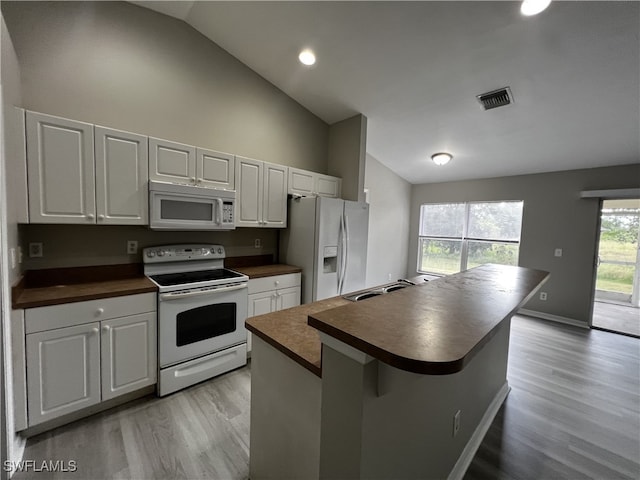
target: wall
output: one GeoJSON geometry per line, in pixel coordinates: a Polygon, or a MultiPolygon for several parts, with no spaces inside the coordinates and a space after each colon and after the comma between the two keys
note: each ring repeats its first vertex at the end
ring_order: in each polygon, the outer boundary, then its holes
{"type": "Polygon", "coordinates": [[[536,298],[525,305],[526,309],[557,317],[561,320],[586,326],[590,324],[594,287],[594,267],[597,249],[599,206],[599,199],[580,199],[580,191],[587,190],[636,188],[640,185],[640,163],[622,166],[467,181],[417,185],[412,186],[408,266],[409,276],[416,272],[420,205],[425,203],[508,200],[524,200],[524,206],[519,265],[544,270],[551,272],[551,278],[543,288],[548,294],[548,300],[543,302],[536,298]],[[563,256],[558,258],[553,255],[556,248],[563,248],[563,256]]]}
{"type": "MultiPolygon", "coordinates": [[[[17,223],[23,219],[21,215],[22,210],[19,204],[25,193],[24,184],[25,177],[24,168],[24,157],[21,152],[21,137],[20,126],[13,105],[21,104],[20,71],[14,47],[7,30],[4,17],[0,15],[1,53],[1,65],[0,86],[2,102],[2,139],[0,153],[0,226],[0,290],[2,297],[0,301],[0,319],[2,347],[2,373],[0,380],[3,395],[2,408],[2,459],[17,460],[21,457],[25,443],[23,439],[14,434],[14,420],[12,367],[11,332],[10,287],[20,275],[20,267],[18,263],[12,265],[10,252],[18,247],[18,232],[17,223]],[[17,202],[9,201],[15,197],[17,202]]],[[[2,469],[1,478],[5,478],[7,472],[2,469]]]]}
{"type": "Polygon", "coordinates": [[[277,254],[277,229],[240,228],[229,232],[183,232],[153,231],[143,226],[105,226],[69,225],[31,225],[20,225],[20,234],[23,251],[28,252],[28,242],[42,242],[44,255],[40,258],[29,258],[27,253],[24,259],[25,270],[35,269],[77,266],[103,265],[142,262],[140,249],[151,246],[184,243],[211,243],[224,245],[227,256],[237,256],[271,254],[277,254]],[[137,255],[127,255],[126,250],[127,240],[138,240],[139,251],[137,255]],[[261,239],[261,248],[254,248],[254,239],[261,239]]]}
{"type": "Polygon", "coordinates": [[[126,2],[3,2],[2,9],[22,68],[23,106],[29,109],[282,164],[326,173],[328,126],[322,121],[184,22],[126,2]]]}
{"type": "Polygon", "coordinates": [[[375,286],[405,277],[407,270],[407,262],[409,231],[409,215],[411,203],[411,185],[378,161],[373,157],[367,154],[366,161],[365,187],[368,191],[368,199],[370,207],[367,262],[367,275],[366,282],[367,286],[375,286]]]}
{"type": "Polygon", "coordinates": [[[329,132],[328,147],[328,174],[342,178],[342,198],[355,201],[364,201],[364,189],[367,124],[367,118],[361,114],[331,125],[329,132]]]}

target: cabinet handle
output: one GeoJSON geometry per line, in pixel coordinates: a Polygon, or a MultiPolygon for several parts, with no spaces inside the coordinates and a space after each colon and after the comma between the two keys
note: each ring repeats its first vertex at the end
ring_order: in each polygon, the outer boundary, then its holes
{"type": "Polygon", "coordinates": [[[196,182],[196,178],[194,177],[191,178],[191,183],[195,183],[196,182]]]}
{"type": "Polygon", "coordinates": [[[278,280],[274,281],[275,286],[278,286],[280,283],[280,281],[276,281],[278,280]]]}
{"type": "Polygon", "coordinates": [[[105,216],[101,214],[99,215],[98,216],[98,220],[104,220],[105,216]]]}
{"type": "Polygon", "coordinates": [[[94,215],[92,214],[87,214],[86,217],[87,219],[92,220],[94,217],[94,215]]]}
{"type": "Polygon", "coordinates": [[[98,333],[99,331],[100,330],[96,327],[95,327],[92,329],[93,333],[98,333]]]}
{"type": "Polygon", "coordinates": [[[105,325],[102,327],[103,331],[108,332],[110,330],[110,326],[109,325],[105,325]]]}
{"type": "Polygon", "coordinates": [[[98,316],[103,314],[104,312],[104,308],[98,308],[96,311],[96,315],[98,316]]]}
{"type": "Polygon", "coordinates": [[[198,178],[197,181],[198,184],[202,183],[202,179],[200,178],[198,178]]]}

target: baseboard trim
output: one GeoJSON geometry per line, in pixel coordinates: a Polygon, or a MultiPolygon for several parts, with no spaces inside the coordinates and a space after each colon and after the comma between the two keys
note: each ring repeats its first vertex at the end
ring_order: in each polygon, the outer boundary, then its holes
{"type": "Polygon", "coordinates": [[[589,329],[590,327],[587,323],[574,319],[546,313],[525,309],[519,309],[517,313],[519,314],[528,316],[556,322],[570,325],[586,329],[589,329]]]}
{"type": "Polygon", "coordinates": [[[457,461],[446,480],[462,480],[485,436],[500,408],[509,394],[510,388],[507,381],[505,382],[493,399],[457,461]]]}

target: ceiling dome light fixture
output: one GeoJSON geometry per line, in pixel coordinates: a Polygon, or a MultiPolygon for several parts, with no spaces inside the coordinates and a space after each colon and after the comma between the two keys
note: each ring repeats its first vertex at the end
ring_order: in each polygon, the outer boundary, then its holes
{"type": "Polygon", "coordinates": [[[307,66],[311,66],[315,64],[316,60],[316,59],[315,55],[312,50],[308,49],[304,49],[306,50],[301,51],[298,57],[300,62],[305,65],[307,66]]]}
{"type": "Polygon", "coordinates": [[[454,157],[450,154],[445,152],[440,152],[432,155],[431,158],[435,164],[440,166],[443,165],[447,164],[454,157]]]}
{"type": "Polygon", "coordinates": [[[528,16],[532,16],[540,13],[548,7],[552,0],[523,0],[521,7],[521,11],[522,15],[528,16]]]}

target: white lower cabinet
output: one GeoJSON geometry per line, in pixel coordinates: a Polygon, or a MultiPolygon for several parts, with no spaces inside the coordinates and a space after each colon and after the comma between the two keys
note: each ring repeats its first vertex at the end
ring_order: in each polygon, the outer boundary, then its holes
{"type": "Polygon", "coordinates": [[[28,387],[27,395],[29,427],[68,413],[99,403],[101,398],[100,387],[100,342],[99,323],[95,322],[77,326],[64,328],[32,334],[26,336],[27,375],[28,387]]]}
{"type": "Polygon", "coordinates": [[[156,383],[157,376],[156,333],[157,318],[156,314],[155,293],[143,294],[35,308],[25,310],[28,426],[30,427],[85,408],[156,383]]]}
{"type": "Polygon", "coordinates": [[[156,330],[156,312],[150,312],[101,322],[101,389],[103,401],[134,391],[146,386],[156,383],[157,373],[156,348],[157,341],[156,330]]]}
{"type": "MultiPolygon", "coordinates": [[[[290,274],[278,275],[249,280],[248,291],[248,317],[256,316],[273,312],[300,305],[301,291],[301,273],[290,274]]],[[[248,331],[247,352],[251,352],[251,333],[248,331]]]]}

